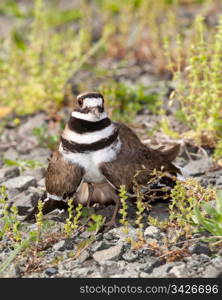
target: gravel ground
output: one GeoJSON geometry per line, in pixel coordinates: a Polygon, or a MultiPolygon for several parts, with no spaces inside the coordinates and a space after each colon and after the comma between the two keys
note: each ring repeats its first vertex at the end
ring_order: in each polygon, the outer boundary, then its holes
{"type": "MultiPolygon", "coordinates": [[[[2,277],[117,277],[138,277],[142,278],[177,277],[221,277],[222,257],[222,252],[216,253],[212,252],[207,244],[196,239],[188,244],[185,250],[180,244],[171,247],[171,250],[180,253],[179,260],[171,261],[169,256],[164,251],[164,240],[175,232],[164,232],[157,228],[148,224],[146,220],[148,215],[155,217],[162,221],[168,217],[168,202],[154,202],[152,208],[144,212],[144,246],[138,247],[138,232],[135,226],[136,207],[134,203],[128,202],[129,207],[128,216],[130,225],[127,233],[120,224],[117,228],[107,230],[103,229],[97,234],[95,239],[89,242],[87,246],[80,249],[79,245],[89,239],[89,233],[84,231],[71,238],[57,237],[42,250],[40,258],[33,262],[28,261],[28,256],[18,256],[3,273],[2,277]],[[129,244],[129,240],[134,241],[129,244]]],[[[0,139],[0,156],[1,160],[0,177],[0,185],[6,185],[9,204],[15,203],[18,208],[21,221],[32,210],[44,193],[44,174],[47,161],[51,153],[49,149],[41,147],[38,140],[32,133],[33,129],[44,125],[48,126],[51,134],[58,134],[58,127],[47,120],[43,112],[36,115],[24,118],[19,126],[13,126],[9,121],[0,139]],[[2,163],[6,159],[14,161],[31,160],[39,161],[40,165],[32,169],[23,169],[19,166],[6,166],[2,163]]],[[[203,185],[212,184],[220,187],[222,183],[221,178],[222,170],[210,171],[212,167],[212,160],[207,156],[195,156],[195,160],[188,160],[182,147],[181,154],[177,161],[178,165],[183,166],[185,177],[193,177],[199,179],[203,185]]],[[[59,233],[67,216],[67,212],[56,209],[43,217],[51,222],[49,231],[53,237],[59,233]]],[[[2,239],[0,246],[0,263],[5,262],[13,249],[8,236],[2,239]]],[[[96,208],[96,212],[109,218],[113,212],[114,204],[109,206],[96,208]]],[[[136,120],[140,125],[150,121],[149,117],[145,114],[137,116],[136,120]]],[[[28,231],[36,229],[36,223],[26,223],[28,231]]],[[[160,143],[165,144],[164,137],[160,137],[160,143]]],[[[148,141],[155,146],[156,139],[148,141]]],[[[64,117],[65,113],[62,110],[59,114],[64,117]]],[[[141,125],[137,131],[140,135],[141,125]]],[[[0,226],[4,226],[1,221],[0,226]]]]}

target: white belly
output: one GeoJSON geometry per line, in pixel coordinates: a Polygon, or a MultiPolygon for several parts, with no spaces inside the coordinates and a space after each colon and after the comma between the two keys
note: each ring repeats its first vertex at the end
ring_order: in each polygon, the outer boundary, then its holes
{"type": "Polygon", "coordinates": [[[62,153],[63,157],[71,162],[80,166],[85,169],[84,181],[92,183],[102,183],[106,182],[106,180],[99,168],[100,164],[104,162],[109,162],[115,160],[117,155],[120,150],[121,146],[121,142],[118,139],[117,143],[113,144],[106,148],[99,150],[90,152],[82,153],[74,153],[66,151],[64,151],[62,146],[60,143],[59,151],[62,153]]]}

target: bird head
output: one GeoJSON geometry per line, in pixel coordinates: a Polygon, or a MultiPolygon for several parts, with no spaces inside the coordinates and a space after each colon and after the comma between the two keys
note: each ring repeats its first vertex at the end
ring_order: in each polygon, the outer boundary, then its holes
{"type": "Polygon", "coordinates": [[[87,92],[81,94],[77,96],[74,109],[72,115],[78,118],[83,119],[90,121],[98,121],[107,117],[107,115],[104,110],[104,100],[102,94],[101,94],[97,92],[87,92]]]}

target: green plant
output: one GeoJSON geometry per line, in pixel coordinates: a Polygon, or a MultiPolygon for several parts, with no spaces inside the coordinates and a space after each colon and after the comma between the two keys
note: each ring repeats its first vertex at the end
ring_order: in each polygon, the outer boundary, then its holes
{"type": "Polygon", "coordinates": [[[7,195],[5,186],[1,186],[0,189],[0,206],[2,210],[2,216],[1,218],[3,222],[3,226],[1,228],[0,234],[0,238],[1,240],[4,235],[4,234],[8,232],[11,226],[11,224],[9,214],[9,205],[7,201],[7,195]]]}
{"type": "Polygon", "coordinates": [[[73,203],[73,199],[72,198],[68,200],[68,219],[67,217],[66,222],[64,226],[65,232],[68,237],[71,236],[72,232],[72,227],[73,211],[73,207],[74,207],[73,203]]]}
{"type": "Polygon", "coordinates": [[[22,225],[18,218],[18,208],[17,208],[14,203],[11,207],[9,206],[8,197],[5,186],[1,186],[3,187],[0,187],[0,206],[2,210],[2,215],[1,219],[3,224],[2,225],[0,233],[0,239],[1,239],[6,235],[10,235],[12,232],[12,237],[16,242],[20,242],[22,238],[22,233],[20,229],[22,225]]]}
{"type": "Polygon", "coordinates": [[[119,192],[120,202],[122,206],[122,207],[119,211],[119,212],[121,215],[121,220],[120,218],[119,222],[126,227],[128,226],[127,216],[127,212],[128,206],[126,201],[128,197],[127,197],[126,193],[127,193],[125,185],[121,185],[119,189],[119,192]]]}
{"type": "Polygon", "coordinates": [[[202,187],[198,181],[194,179],[188,179],[182,183],[178,181],[174,187],[171,192],[171,203],[169,206],[169,222],[176,224],[176,226],[182,230],[180,234],[185,234],[186,236],[190,236],[194,230],[194,224],[193,220],[194,212],[194,208],[198,205],[204,201],[209,201],[215,198],[215,190],[208,188],[202,187]]]}
{"type": "Polygon", "coordinates": [[[101,92],[103,93],[113,116],[116,120],[132,121],[138,111],[144,107],[146,107],[152,111],[156,111],[161,104],[161,98],[159,94],[151,94],[147,93],[149,88],[142,85],[143,84],[137,85],[128,85],[124,83],[117,83],[112,81],[107,84],[100,87],[101,92]]]}
{"type": "Polygon", "coordinates": [[[144,226],[142,222],[143,214],[145,207],[143,202],[144,196],[140,189],[139,185],[136,190],[136,204],[137,208],[136,215],[136,220],[135,222],[138,227],[139,237],[141,240],[143,237],[143,233],[142,231],[144,226]]]}
{"type": "Polygon", "coordinates": [[[97,52],[109,35],[107,28],[105,28],[100,40],[91,45],[90,42],[90,28],[86,21],[88,12],[84,12],[84,18],[81,18],[81,13],[77,10],[74,18],[74,10],[70,13],[58,12],[58,7],[54,7],[53,14],[50,7],[42,0],[35,0],[34,3],[32,23],[26,24],[26,30],[21,31],[22,29],[12,32],[11,36],[3,41],[0,53],[0,95],[2,103],[10,107],[20,114],[34,113],[37,110],[48,109],[61,106],[63,99],[63,88],[69,78],[92,56],[97,52]],[[74,31],[69,28],[65,30],[56,30],[55,26],[62,23],[62,19],[67,21],[73,19],[83,22],[79,30],[74,31]]]}
{"type": "Polygon", "coordinates": [[[11,212],[11,220],[13,225],[12,226],[12,230],[14,239],[18,242],[21,241],[22,234],[20,230],[19,230],[21,226],[21,222],[18,219],[18,208],[14,205],[13,204],[10,210],[11,212]]]}
{"type": "Polygon", "coordinates": [[[153,226],[157,227],[161,229],[165,229],[167,227],[168,223],[168,221],[167,220],[161,221],[158,220],[158,219],[151,216],[148,216],[148,223],[153,226]]]}
{"type": "Polygon", "coordinates": [[[43,226],[43,212],[44,202],[41,200],[39,200],[37,206],[38,210],[38,214],[37,212],[36,217],[37,233],[37,243],[38,245],[41,235],[41,230],[43,226]]]}
{"type": "Polygon", "coordinates": [[[73,210],[74,206],[73,204],[73,200],[72,198],[68,200],[68,217],[64,226],[65,232],[67,236],[71,236],[71,234],[77,230],[80,224],[80,218],[82,217],[83,213],[83,206],[80,202],[78,205],[75,209],[75,217],[73,214],[73,210]]]}
{"type": "Polygon", "coordinates": [[[160,126],[163,132],[170,137],[174,139],[176,139],[180,137],[180,135],[175,131],[170,128],[170,123],[166,116],[162,116],[160,123],[160,126]]]}
{"type": "Polygon", "coordinates": [[[21,242],[21,244],[16,247],[10,254],[6,260],[2,263],[1,262],[0,269],[0,275],[2,276],[4,271],[6,270],[6,269],[12,262],[16,257],[16,256],[30,245],[30,237],[26,239],[21,242]]]}
{"type": "Polygon", "coordinates": [[[75,210],[76,212],[76,214],[74,218],[73,219],[72,229],[75,230],[77,229],[79,225],[79,221],[82,215],[82,211],[83,205],[79,203],[75,210]]]}
{"type": "Polygon", "coordinates": [[[43,125],[43,126],[35,128],[34,128],[32,132],[34,136],[36,136],[40,145],[43,147],[47,148],[54,149],[57,144],[58,144],[59,138],[57,135],[50,135],[48,131],[48,129],[46,125],[43,125]]]}
{"type": "Polygon", "coordinates": [[[222,190],[217,191],[216,200],[216,206],[215,208],[210,204],[205,201],[202,201],[198,207],[197,204],[194,208],[194,214],[195,214],[193,219],[195,223],[199,228],[201,230],[207,231],[213,235],[214,236],[220,236],[222,239],[222,190]]]}
{"type": "MultiPolygon", "coordinates": [[[[221,17],[216,32],[210,33],[205,24],[203,16],[198,16],[194,23],[194,33],[186,54],[186,66],[181,66],[184,59],[182,52],[185,47],[185,43],[183,39],[178,38],[176,47],[177,51],[177,55],[170,62],[169,66],[174,75],[174,79],[177,84],[174,92],[171,98],[179,100],[181,106],[181,114],[192,131],[186,134],[194,139],[196,143],[211,146],[215,146],[222,136],[222,128],[221,113],[222,109],[221,92],[222,85],[221,80],[222,56],[222,19],[221,17]]],[[[220,152],[219,147],[215,155],[218,157],[220,152]]]]}
{"type": "Polygon", "coordinates": [[[100,229],[103,225],[105,221],[105,217],[101,216],[103,215],[98,215],[95,214],[91,215],[89,220],[88,225],[87,231],[90,232],[95,232],[95,236],[97,234],[100,229]]]}
{"type": "Polygon", "coordinates": [[[15,161],[7,159],[3,159],[4,165],[9,166],[15,166],[19,167],[20,171],[22,172],[28,169],[33,169],[38,167],[42,167],[43,165],[43,164],[35,160],[23,160],[15,161]]]}

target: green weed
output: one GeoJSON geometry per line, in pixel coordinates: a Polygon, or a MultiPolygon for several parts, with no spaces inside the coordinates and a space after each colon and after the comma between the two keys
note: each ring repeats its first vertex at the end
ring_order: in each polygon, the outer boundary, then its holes
{"type": "MultiPolygon", "coordinates": [[[[99,41],[89,47],[89,28],[85,24],[76,32],[68,28],[64,31],[55,31],[55,25],[62,23],[61,19],[67,21],[74,18],[81,19],[81,14],[77,11],[66,12],[59,13],[56,7],[50,13],[50,9],[43,0],[34,0],[33,19],[31,24],[26,27],[26,31],[22,32],[23,36],[18,33],[12,34],[9,40],[3,41],[0,53],[0,95],[2,103],[10,107],[19,114],[33,113],[37,110],[48,109],[55,107],[59,107],[63,101],[63,89],[68,79],[93,55],[97,52],[107,38],[109,33],[104,28],[104,33],[99,41]]],[[[85,14],[82,20],[85,20],[86,16],[85,14]]]]}
{"type": "Polygon", "coordinates": [[[161,104],[161,98],[159,94],[150,94],[146,92],[150,89],[142,85],[135,85],[135,86],[124,84],[126,83],[120,83],[110,82],[109,84],[101,86],[100,89],[104,96],[107,101],[108,107],[110,108],[113,118],[117,120],[132,121],[136,115],[137,112],[143,108],[147,108],[153,112],[157,112],[157,110],[161,104]]]}
{"type": "Polygon", "coordinates": [[[195,206],[194,209],[194,214],[195,212],[194,219],[193,217],[195,223],[201,231],[206,231],[210,233],[214,236],[218,236],[222,237],[222,192],[221,190],[217,192],[216,199],[216,206],[215,208],[210,204],[205,201],[201,201],[200,206],[195,206]]]}
{"type": "Polygon", "coordinates": [[[176,224],[177,227],[181,229],[181,233],[187,236],[191,236],[195,228],[194,227],[193,216],[194,218],[194,208],[200,205],[205,201],[207,202],[215,198],[215,190],[209,188],[205,188],[200,185],[197,180],[193,179],[189,179],[184,182],[178,182],[172,190],[171,193],[171,203],[169,207],[170,216],[169,217],[169,224],[172,223],[176,224]]]}
{"type": "Polygon", "coordinates": [[[47,126],[43,125],[43,126],[35,128],[34,128],[32,132],[34,136],[36,136],[38,140],[40,146],[47,148],[54,149],[57,144],[58,144],[59,138],[57,135],[51,135],[49,134],[47,126]]]}
{"type": "Polygon", "coordinates": [[[96,235],[105,222],[105,217],[104,217],[101,215],[92,214],[90,217],[88,224],[88,226],[87,231],[90,232],[94,232],[95,236],[96,235]]]}
{"type": "MultiPolygon", "coordinates": [[[[181,113],[187,125],[192,130],[187,135],[193,138],[196,143],[211,146],[215,146],[222,137],[222,128],[221,113],[222,109],[221,92],[222,85],[221,80],[222,54],[222,18],[220,18],[219,24],[215,33],[210,34],[205,24],[203,16],[198,16],[195,21],[194,26],[194,34],[186,53],[186,66],[182,66],[183,57],[182,52],[185,47],[185,41],[178,38],[177,49],[177,54],[173,63],[172,59],[169,65],[174,75],[174,79],[177,84],[172,97],[180,101],[181,107],[181,113]]],[[[216,152],[216,157],[221,156],[221,147],[219,143],[216,152]]]]}
{"type": "Polygon", "coordinates": [[[34,169],[38,167],[44,167],[42,166],[44,165],[39,162],[35,160],[21,160],[15,161],[7,159],[4,159],[3,161],[5,166],[15,166],[19,167],[20,171],[22,172],[29,169],[34,169]]]}
{"type": "Polygon", "coordinates": [[[128,225],[127,216],[128,213],[127,212],[128,206],[126,201],[128,197],[127,197],[126,193],[126,189],[124,185],[121,185],[119,189],[119,192],[120,202],[122,206],[122,207],[119,211],[119,212],[121,215],[121,219],[119,221],[121,224],[125,226],[125,229],[128,225]]]}
{"type": "Polygon", "coordinates": [[[138,231],[139,239],[142,240],[143,238],[143,230],[144,224],[142,223],[143,213],[145,209],[144,203],[143,202],[144,196],[142,192],[141,193],[140,188],[139,186],[136,190],[136,198],[137,196],[136,203],[137,210],[136,213],[136,218],[135,223],[138,227],[138,231]]]}

